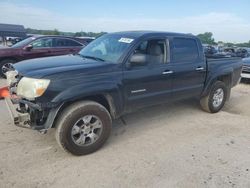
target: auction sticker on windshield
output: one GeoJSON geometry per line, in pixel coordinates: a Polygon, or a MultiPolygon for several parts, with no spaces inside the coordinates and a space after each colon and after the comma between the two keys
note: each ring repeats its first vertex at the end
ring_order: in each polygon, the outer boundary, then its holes
{"type": "Polygon", "coordinates": [[[125,38],[121,38],[120,37],[119,42],[128,43],[134,42],[132,41],[135,39],[125,38]]]}

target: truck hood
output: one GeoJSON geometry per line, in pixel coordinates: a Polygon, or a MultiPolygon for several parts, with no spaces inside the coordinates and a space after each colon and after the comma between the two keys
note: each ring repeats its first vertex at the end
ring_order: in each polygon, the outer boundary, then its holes
{"type": "Polygon", "coordinates": [[[108,67],[112,66],[112,64],[107,62],[98,61],[90,59],[84,58],[78,55],[66,55],[62,56],[58,56],[34,59],[22,61],[13,65],[15,70],[21,75],[23,76],[36,78],[40,78],[55,75],[63,75],[67,76],[67,72],[68,73],[72,76],[76,74],[82,74],[84,69],[84,73],[87,73],[92,70],[97,68],[98,67],[108,67]],[[74,72],[74,74],[71,73],[74,72]]]}

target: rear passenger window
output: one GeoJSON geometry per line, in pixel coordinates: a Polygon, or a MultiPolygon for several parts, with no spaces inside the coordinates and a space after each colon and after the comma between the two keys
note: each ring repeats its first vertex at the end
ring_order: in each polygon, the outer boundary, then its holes
{"type": "Polygon", "coordinates": [[[66,46],[83,46],[81,44],[75,41],[66,39],[66,46]]]}
{"type": "Polygon", "coordinates": [[[56,47],[71,47],[78,46],[82,46],[81,44],[75,41],[69,39],[65,39],[55,38],[57,39],[53,39],[55,40],[54,45],[56,47]]]}
{"type": "Polygon", "coordinates": [[[180,38],[174,38],[173,43],[173,61],[183,63],[188,63],[194,61],[198,58],[198,49],[196,41],[194,39],[180,38]]]}

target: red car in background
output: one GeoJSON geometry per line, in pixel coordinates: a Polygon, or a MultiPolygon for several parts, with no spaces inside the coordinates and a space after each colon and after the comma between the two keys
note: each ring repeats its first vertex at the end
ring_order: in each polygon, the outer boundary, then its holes
{"type": "Polygon", "coordinates": [[[43,57],[63,55],[69,54],[73,54],[77,53],[84,47],[94,39],[88,38],[79,38],[59,36],[32,36],[21,41],[17,43],[10,47],[4,48],[0,48],[0,76],[5,78],[5,73],[10,69],[12,64],[18,62],[22,60],[37,58],[43,57]]]}

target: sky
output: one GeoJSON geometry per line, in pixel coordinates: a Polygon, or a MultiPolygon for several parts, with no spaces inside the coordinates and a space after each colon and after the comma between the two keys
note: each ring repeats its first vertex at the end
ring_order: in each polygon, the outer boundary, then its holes
{"type": "Polygon", "coordinates": [[[132,30],[147,30],[166,31],[197,34],[207,32],[212,32],[216,41],[235,42],[246,42],[250,40],[250,0],[208,0],[204,1],[198,0],[177,0],[175,1],[161,0],[98,0],[11,0],[0,0],[0,23],[20,24],[30,28],[39,29],[56,29],[63,31],[78,32],[76,31],[99,32],[101,31],[110,32],[132,30]]]}

